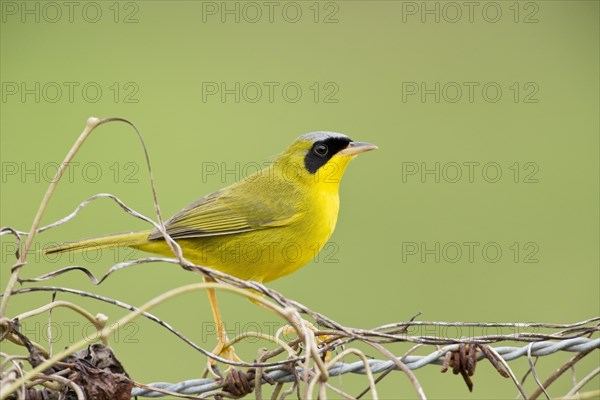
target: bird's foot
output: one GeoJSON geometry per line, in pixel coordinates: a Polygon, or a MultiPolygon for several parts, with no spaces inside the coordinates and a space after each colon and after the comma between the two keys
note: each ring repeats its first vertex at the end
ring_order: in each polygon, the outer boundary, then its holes
{"type": "MultiPolygon", "coordinates": [[[[315,335],[320,330],[310,322],[303,319],[302,322],[303,326],[314,334],[314,341],[318,349],[325,347],[330,344],[332,336],[330,335],[315,335]]],[[[277,339],[282,335],[286,335],[293,334],[297,335],[297,329],[293,325],[287,324],[279,329],[276,334],[277,339]]],[[[331,351],[326,350],[322,355],[323,361],[328,362],[331,356],[331,351]]]]}
{"type": "MultiPolygon", "coordinates": [[[[219,341],[216,347],[210,352],[214,355],[232,362],[243,362],[237,355],[233,346],[229,345],[228,347],[226,341],[219,341]]],[[[203,373],[203,377],[207,376],[209,372],[215,377],[219,379],[223,379],[223,375],[217,365],[217,361],[209,356],[207,362],[207,367],[203,373]]],[[[231,365],[227,366],[226,373],[235,367],[231,365]]]]}

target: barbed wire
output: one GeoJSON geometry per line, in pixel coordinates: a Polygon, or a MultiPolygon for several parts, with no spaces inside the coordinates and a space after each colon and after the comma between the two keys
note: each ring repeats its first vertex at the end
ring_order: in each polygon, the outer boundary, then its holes
{"type": "MultiPolygon", "coordinates": [[[[571,352],[585,352],[600,348],[600,339],[592,339],[579,337],[558,342],[547,341],[534,343],[520,347],[506,346],[494,347],[495,351],[506,361],[511,361],[528,355],[537,357],[550,355],[560,351],[571,352]]],[[[147,388],[133,388],[132,396],[154,398],[165,397],[167,394],[151,390],[150,387],[184,395],[198,395],[219,389],[225,386],[222,380],[206,378],[202,379],[192,379],[176,383],[158,382],[147,384],[147,388]]],[[[409,355],[400,359],[409,369],[414,370],[421,368],[427,365],[442,365],[444,355],[448,352],[457,351],[459,346],[455,344],[443,347],[427,355],[409,355]]],[[[350,373],[365,375],[367,371],[362,361],[350,363],[338,362],[328,370],[329,376],[337,376],[350,373]]],[[[261,384],[272,382],[279,383],[287,383],[296,381],[296,376],[302,377],[304,372],[301,368],[296,368],[297,375],[285,370],[275,370],[265,374],[264,380],[261,384]]],[[[367,360],[372,373],[379,373],[394,369],[394,362],[387,360],[367,360]]],[[[476,359],[480,360],[485,357],[483,353],[479,353],[476,359]]]]}

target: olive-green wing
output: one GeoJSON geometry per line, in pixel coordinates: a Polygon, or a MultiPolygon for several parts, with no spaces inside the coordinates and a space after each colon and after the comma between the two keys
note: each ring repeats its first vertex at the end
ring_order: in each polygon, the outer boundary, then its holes
{"type": "MultiPolygon", "coordinates": [[[[166,222],[167,233],[174,239],[186,239],[219,235],[226,235],[287,225],[294,221],[299,215],[294,208],[280,199],[274,200],[269,196],[270,203],[260,200],[255,193],[232,193],[228,191],[219,191],[200,199],[181,211],[166,222]]],[[[162,239],[162,234],[158,231],[153,231],[147,239],[162,239]]]]}

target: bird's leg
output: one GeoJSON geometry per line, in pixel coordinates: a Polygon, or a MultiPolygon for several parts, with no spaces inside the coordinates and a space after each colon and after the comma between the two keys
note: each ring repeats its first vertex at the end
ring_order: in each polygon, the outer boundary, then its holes
{"type": "MultiPolygon", "coordinates": [[[[212,354],[216,355],[231,361],[237,362],[241,361],[235,353],[233,346],[226,346],[228,339],[219,308],[215,289],[209,288],[207,292],[213,315],[213,319],[216,325],[218,345],[212,350],[212,354]]],[[[207,369],[218,377],[222,377],[216,365],[217,361],[209,357],[207,364],[207,369]]],[[[212,278],[204,277],[205,282],[214,282],[212,278]]]]}

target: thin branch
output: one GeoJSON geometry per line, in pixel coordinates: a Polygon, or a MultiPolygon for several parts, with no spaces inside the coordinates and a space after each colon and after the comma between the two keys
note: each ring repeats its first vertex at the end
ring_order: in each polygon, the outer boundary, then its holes
{"type": "Polygon", "coordinates": [[[73,303],[65,301],[54,301],[38,308],[18,315],[13,320],[21,321],[28,318],[44,313],[57,307],[63,307],[68,308],[76,312],[81,315],[93,324],[99,331],[105,326],[107,319],[106,315],[100,314],[94,316],[89,312],[83,308],[73,303]]]}
{"type": "Polygon", "coordinates": [[[538,388],[542,390],[548,400],[552,400],[551,399],[549,395],[543,385],[540,381],[537,374],[535,367],[535,364],[532,359],[531,352],[532,347],[533,343],[530,343],[527,347],[527,356],[530,367],[530,370],[535,381],[538,386],[538,388]]]}
{"type": "Polygon", "coordinates": [[[59,167],[44,196],[36,214],[25,243],[24,248],[19,258],[12,268],[12,273],[5,289],[4,295],[0,303],[0,318],[5,317],[9,298],[14,286],[17,282],[20,269],[26,264],[26,256],[35,236],[45,210],[57,185],[71,161],[83,143],[95,128],[102,123],[98,118],[90,117],[87,121],[85,128],[59,167]]]}
{"type": "Polygon", "coordinates": [[[426,400],[426,396],[422,387],[416,377],[412,372],[401,360],[397,358],[390,352],[382,346],[380,344],[369,341],[364,342],[368,344],[375,348],[389,359],[394,362],[395,365],[407,375],[414,388],[418,395],[421,400],[426,400]]]}
{"type": "MultiPolygon", "coordinates": [[[[543,382],[542,386],[546,388],[548,387],[565,372],[591,352],[593,350],[587,350],[579,353],[570,359],[564,364],[560,367],[543,382]]],[[[529,400],[533,400],[537,399],[542,392],[541,388],[537,388],[532,394],[529,398],[529,400]]]]}
{"type": "Polygon", "coordinates": [[[525,399],[529,399],[528,398],[521,384],[512,370],[506,361],[499,354],[496,350],[491,347],[487,346],[486,345],[486,350],[487,350],[493,354],[496,358],[504,367],[515,384],[517,388],[523,397],[525,399]]]}
{"type": "MultiPolygon", "coordinates": [[[[372,398],[375,400],[379,399],[375,385],[373,374],[370,367],[369,363],[364,353],[359,350],[354,348],[349,348],[339,354],[326,364],[326,368],[328,369],[332,367],[335,363],[343,359],[348,355],[353,354],[357,355],[362,361],[365,369],[370,390],[372,394],[372,398]]],[[[315,383],[321,381],[322,375],[320,371],[318,371],[315,377],[311,382],[307,391],[309,400],[312,399],[312,393],[315,383]]]]}
{"type": "Polygon", "coordinates": [[[598,367],[578,382],[566,395],[566,396],[570,396],[574,395],[578,392],[588,383],[595,377],[600,374],[600,367],[598,367]]]}

